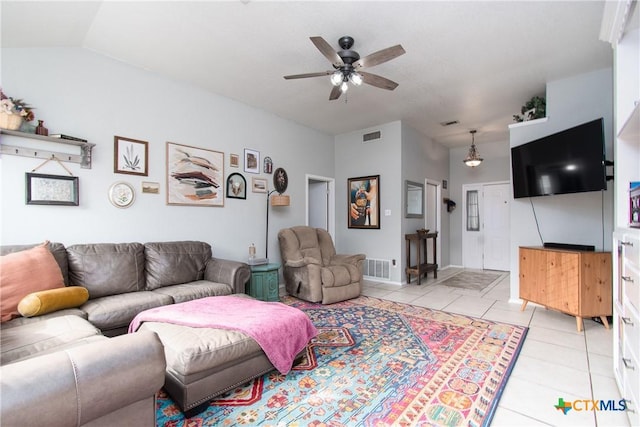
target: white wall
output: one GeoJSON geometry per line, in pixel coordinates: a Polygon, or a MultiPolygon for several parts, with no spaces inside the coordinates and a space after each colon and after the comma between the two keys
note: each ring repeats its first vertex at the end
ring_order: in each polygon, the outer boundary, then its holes
{"type": "MultiPolygon", "coordinates": [[[[406,245],[404,241],[404,234],[410,234],[425,226],[425,219],[404,218],[404,181],[408,180],[423,183],[428,179],[439,182],[449,179],[449,150],[427,138],[408,126],[403,124],[402,129],[402,213],[402,227],[401,246],[402,250],[400,267],[403,272],[406,265],[406,245]]],[[[449,217],[444,204],[439,199],[438,203],[441,219],[441,231],[438,237],[441,246],[440,251],[440,268],[449,265],[449,217]]],[[[442,198],[449,197],[449,189],[442,189],[442,198]]]]}
{"type": "Polygon", "coordinates": [[[484,160],[479,166],[472,168],[465,165],[463,161],[467,154],[471,143],[471,134],[469,134],[469,145],[450,149],[449,165],[450,171],[450,197],[457,205],[455,210],[448,214],[450,222],[450,243],[451,265],[462,266],[462,257],[463,201],[462,186],[468,184],[485,183],[503,181],[510,181],[510,150],[508,141],[484,141],[481,128],[475,136],[476,145],[480,155],[484,160]]]}
{"type": "MultiPolygon", "coordinates": [[[[401,136],[401,123],[396,121],[371,128],[336,136],[335,141],[336,214],[336,246],[348,253],[364,253],[369,258],[393,260],[400,260],[401,250],[397,242],[401,232],[402,199],[401,158],[402,141],[401,136]],[[380,175],[378,194],[378,201],[380,208],[380,229],[347,229],[348,197],[347,180],[351,178],[371,175],[380,175]],[[374,131],[381,131],[381,139],[363,144],[362,135],[374,131]],[[390,210],[390,215],[385,216],[385,210],[390,210]]],[[[400,268],[391,269],[391,281],[400,281],[400,268]]]]}
{"type": "MultiPolygon", "coordinates": [[[[247,258],[249,243],[256,243],[259,257],[265,250],[266,194],[248,191],[246,200],[226,199],[223,207],[166,206],[166,141],[225,152],[225,179],[232,172],[243,173],[250,187],[252,177],[266,177],[272,189],[272,175],[246,173],[240,168],[229,168],[229,153],[243,154],[244,147],[257,150],[273,159],[274,168],[283,167],[288,171],[291,206],[270,209],[269,257],[275,262],[280,259],[276,236],[278,229],[305,223],[305,174],[334,176],[334,138],[248,106],[81,49],[2,49],[2,89],[10,96],[24,99],[34,106],[37,118],[43,120],[51,133],[65,133],[85,138],[96,144],[93,154],[93,169],[83,169],[77,164],[65,164],[80,180],[80,203],[78,207],[25,205],[25,174],[40,164],[43,160],[3,155],[1,161],[2,220],[0,240],[4,244],[32,243],[47,239],[65,243],[179,240],[202,240],[212,244],[215,256],[242,260],[247,258]],[[113,173],[113,135],[149,141],[149,177],[142,177],[113,173]],[[108,202],[107,191],[111,184],[121,180],[134,184],[138,196],[133,206],[127,209],[117,209],[108,202]],[[160,182],[160,195],[140,194],[141,181],[160,182]]],[[[65,175],[65,171],[52,161],[37,172],[65,175]]],[[[11,137],[2,134],[3,143],[9,143],[11,137]]]]}
{"type": "MultiPolygon", "coordinates": [[[[511,204],[511,299],[517,302],[519,293],[519,261],[518,250],[519,246],[541,246],[543,242],[554,242],[593,245],[599,250],[610,251],[613,226],[612,210],[613,206],[613,185],[609,181],[607,191],[548,196],[513,200],[511,204]],[[539,237],[531,203],[533,204],[542,236],[542,241],[539,237]]],[[[551,82],[547,83],[547,121],[510,128],[510,146],[513,147],[598,118],[603,117],[607,159],[613,159],[612,143],[613,139],[613,88],[612,69],[605,69],[551,82]]]]}

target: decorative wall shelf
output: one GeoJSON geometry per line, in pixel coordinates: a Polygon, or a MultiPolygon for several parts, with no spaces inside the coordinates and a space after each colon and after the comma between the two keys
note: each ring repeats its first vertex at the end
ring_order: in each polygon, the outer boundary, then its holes
{"type": "Polygon", "coordinates": [[[544,117],[544,118],[529,120],[521,122],[514,123],[509,125],[508,126],[509,129],[520,127],[529,126],[531,125],[543,123],[547,121],[549,117],[544,117]]]}
{"type": "Polygon", "coordinates": [[[0,138],[1,152],[3,154],[44,159],[55,159],[66,162],[79,163],[82,168],[91,169],[92,161],[92,149],[96,144],[81,141],[77,141],[15,131],[10,130],[0,129],[0,134],[2,134],[29,139],[44,141],[51,143],[61,144],[75,146],[80,148],[80,154],[73,154],[43,150],[37,148],[8,145],[0,138]]]}

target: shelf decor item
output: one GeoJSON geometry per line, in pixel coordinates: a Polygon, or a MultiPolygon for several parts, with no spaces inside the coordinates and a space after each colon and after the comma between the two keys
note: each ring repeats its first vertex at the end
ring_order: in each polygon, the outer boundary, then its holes
{"type": "Polygon", "coordinates": [[[538,119],[546,117],[546,101],[544,97],[534,96],[527,102],[522,106],[521,111],[521,115],[513,115],[514,122],[520,122],[538,119]]]}
{"type": "Polygon", "coordinates": [[[45,126],[44,128],[44,121],[42,120],[38,120],[38,124],[35,129],[35,134],[44,136],[48,136],[48,130],[45,126]]]}
{"type": "Polygon", "coordinates": [[[19,130],[24,120],[25,121],[30,121],[34,119],[34,115],[31,107],[21,99],[16,99],[11,97],[7,97],[0,88],[0,128],[11,130],[19,130]]]}

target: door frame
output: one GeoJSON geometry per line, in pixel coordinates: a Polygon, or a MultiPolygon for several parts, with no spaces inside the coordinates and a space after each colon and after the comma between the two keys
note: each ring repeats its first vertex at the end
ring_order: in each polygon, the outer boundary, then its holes
{"type": "Polygon", "coordinates": [[[424,209],[425,214],[424,219],[424,228],[427,228],[427,214],[429,213],[428,198],[426,197],[428,185],[436,186],[435,205],[433,209],[436,216],[435,222],[436,226],[436,230],[438,233],[438,239],[436,239],[436,262],[440,268],[442,267],[441,258],[442,254],[441,245],[442,238],[441,227],[441,216],[442,218],[441,206],[439,202],[442,198],[442,182],[426,178],[424,181],[425,186],[424,209]]]}
{"type": "Polygon", "coordinates": [[[335,179],[333,178],[309,174],[305,174],[305,225],[309,226],[309,187],[312,182],[326,182],[328,194],[327,199],[328,204],[327,209],[328,232],[335,241],[335,179]]]}

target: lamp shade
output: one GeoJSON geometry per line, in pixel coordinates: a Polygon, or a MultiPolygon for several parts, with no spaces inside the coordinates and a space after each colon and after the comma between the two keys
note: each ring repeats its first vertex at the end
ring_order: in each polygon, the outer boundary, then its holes
{"type": "Polygon", "coordinates": [[[478,153],[475,145],[474,136],[476,130],[469,131],[472,135],[472,143],[470,147],[467,155],[463,161],[467,166],[471,167],[475,167],[481,164],[483,160],[478,153]]]}
{"type": "Polygon", "coordinates": [[[284,195],[281,194],[277,195],[272,195],[270,201],[271,199],[271,206],[289,206],[290,204],[290,199],[289,195],[284,195]]]}

